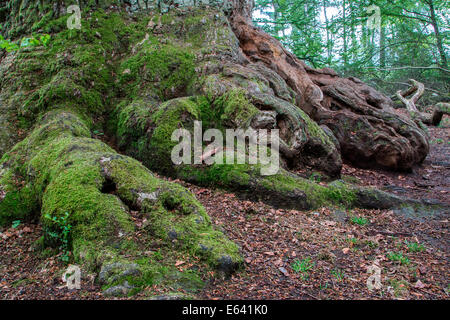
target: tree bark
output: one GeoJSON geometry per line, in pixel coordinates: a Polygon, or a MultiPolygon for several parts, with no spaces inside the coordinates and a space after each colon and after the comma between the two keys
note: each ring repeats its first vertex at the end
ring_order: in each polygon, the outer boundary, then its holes
{"type": "Polygon", "coordinates": [[[379,166],[394,169],[407,170],[424,160],[428,152],[429,148],[426,134],[412,122],[406,118],[396,115],[393,109],[391,100],[359,80],[355,78],[341,78],[332,69],[317,70],[309,67],[282,47],[280,43],[260,30],[255,28],[245,21],[236,16],[232,20],[232,26],[241,44],[241,48],[251,62],[262,62],[281,76],[296,94],[296,104],[315,120],[319,123],[329,127],[339,142],[342,154],[345,159],[361,166],[379,166]]]}

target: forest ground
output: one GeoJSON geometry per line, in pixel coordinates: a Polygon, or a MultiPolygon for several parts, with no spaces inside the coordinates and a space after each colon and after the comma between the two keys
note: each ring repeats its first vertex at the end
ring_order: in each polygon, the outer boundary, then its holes
{"type": "MultiPolygon", "coordinates": [[[[236,274],[230,279],[212,278],[210,274],[205,274],[206,286],[197,296],[203,299],[448,299],[450,292],[448,213],[423,216],[402,211],[323,208],[308,212],[293,210],[275,209],[263,203],[240,199],[237,194],[195,186],[178,181],[190,189],[211,215],[213,223],[224,231],[229,238],[241,246],[246,265],[245,270],[236,274]],[[367,289],[368,268],[374,264],[377,259],[381,268],[382,289],[373,291],[367,289]]],[[[81,290],[69,291],[60,278],[66,267],[60,260],[59,254],[36,252],[32,245],[42,234],[40,225],[22,223],[15,227],[0,229],[0,299],[105,299],[91,275],[83,275],[81,290]]],[[[421,167],[414,169],[412,173],[397,173],[380,170],[363,170],[345,164],[343,172],[346,178],[363,185],[374,186],[400,195],[418,199],[435,199],[450,204],[450,118],[446,117],[438,128],[429,128],[431,147],[430,153],[421,167]]],[[[139,299],[150,295],[163,296],[165,291],[157,286],[151,286],[131,299],[139,299]]],[[[193,266],[188,262],[178,261],[177,268],[184,270],[193,266]]]]}

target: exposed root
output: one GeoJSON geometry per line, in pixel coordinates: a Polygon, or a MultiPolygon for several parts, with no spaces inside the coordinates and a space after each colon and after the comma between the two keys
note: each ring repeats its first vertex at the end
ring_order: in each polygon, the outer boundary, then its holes
{"type": "MultiPolygon", "coordinates": [[[[90,138],[90,132],[84,123],[73,112],[61,110],[47,113],[33,132],[4,157],[3,166],[8,165],[8,172],[19,172],[26,170],[25,186],[12,190],[6,190],[6,195],[0,202],[0,217],[3,223],[18,218],[7,211],[13,196],[19,203],[28,200],[25,195],[30,194],[34,196],[34,201],[41,204],[41,220],[44,231],[44,242],[49,245],[59,245],[61,229],[71,225],[70,241],[74,260],[89,271],[101,270],[99,280],[107,288],[114,286],[110,293],[118,293],[140,288],[153,282],[156,270],[150,261],[143,262],[144,253],[134,245],[130,237],[135,231],[135,225],[130,216],[128,205],[138,209],[141,215],[148,220],[145,230],[147,239],[161,239],[164,245],[173,250],[187,253],[200,257],[212,267],[230,274],[242,264],[237,246],[226,239],[222,233],[213,229],[208,215],[194,197],[183,187],[160,180],[134,159],[117,154],[102,142],[90,138]],[[68,221],[60,219],[68,213],[68,221]]],[[[2,174],[2,185],[5,180],[2,174]]]]}

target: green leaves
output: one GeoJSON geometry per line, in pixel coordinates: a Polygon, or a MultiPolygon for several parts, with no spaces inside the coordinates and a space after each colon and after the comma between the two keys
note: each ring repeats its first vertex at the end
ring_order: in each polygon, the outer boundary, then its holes
{"type": "Polygon", "coordinates": [[[63,262],[68,263],[70,258],[70,242],[72,226],[69,222],[69,213],[65,212],[63,216],[52,216],[47,213],[43,217],[54,223],[58,231],[46,230],[46,234],[55,240],[61,243],[60,249],[62,250],[62,254],[61,259],[63,262]]]}
{"type": "Polygon", "coordinates": [[[0,35],[0,49],[3,49],[9,52],[15,51],[19,49],[19,46],[16,44],[8,40],[5,40],[3,36],[0,35]]]}
{"type": "Polygon", "coordinates": [[[16,220],[12,222],[12,228],[14,228],[14,229],[18,227],[21,223],[21,221],[20,220],[16,220]]]}
{"type": "Polygon", "coordinates": [[[408,265],[410,262],[409,258],[403,255],[403,252],[390,252],[387,254],[387,258],[392,261],[398,263],[402,265],[408,265]]]}
{"type": "Polygon", "coordinates": [[[300,273],[301,279],[306,280],[309,276],[309,271],[310,271],[314,268],[315,264],[316,263],[312,262],[310,258],[306,258],[302,260],[296,259],[291,266],[291,267],[295,273],[300,273]]]}
{"type": "MultiPolygon", "coordinates": [[[[395,69],[391,67],[409,66],[418,67],[437,65],[447,70],[448,61],[450,30],[448,17],[450,12],[447,0],[422,0],[418,1],[408,0],[397,1],[379,0],[363,0],[359,1],[341,0],[276,0],[256,0],[254,19],[255,23],[277,39],[301,60],[316,68],[329,67],[344,75],[352,75],[366,82],[376,83],[378,90],[385,91],[389,96],[399,89],[405,89],[401,85],[406,79],[415,78],[425,82],[426,86],[442,92],[447,92],[446,79],[440,70],[412,69],[395,69]],[[381,22],[379,28],[370,29],[368,21],[374,15],[366,10],[373,5],[381,10],[381,22]]],[[[434,103],[426,101],[425,105],[434,103]]]]}
{"type": "Polygon", "coordinates": [[[40,41],[44,47],[48,47],[49,41],[50,43],[51,36],[49,34],[45,34],[41,36],[40,37],[40,41]]]}
{"type": "Polygon", "coordinates": [[[367,218],[363,217],[355,216],[353,218],[352,216],[350,220],[352,224],[356,224],[360,226],[364,226],[370,223],[370,222],[367,218]]]}

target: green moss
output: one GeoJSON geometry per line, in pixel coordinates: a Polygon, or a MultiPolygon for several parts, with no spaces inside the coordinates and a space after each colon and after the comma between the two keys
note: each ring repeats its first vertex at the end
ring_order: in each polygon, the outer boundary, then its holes
{"type": "Polygon", "coordinates": [[[200,121],[201,113],[199,109],[195,98],[179,98],[163,103],[159,108],[152,116],[152,121],[154,124],[154,130],[149,143],[150,152],[153,156],[151,167],[154,168],[158,168],[163,172],[169,172],[173,165],[167,160],[171,158],[171,152],[173,148],[178,143],[171,140],[171,136],[175,130],[184,128],[192,132],[194,125],[194,121],[200,121]]]}
{"type": "Polygon", "coordinates": [[[142,139],[146,139],[146,132],[151,122],[151,116],[157,108],[141,99],[137,99],[128,105],[128,101],[124,101],[122,105],[119,105],[116,112],[118,121],[113,125],[116,127],[115,132],[119,140],[119,147],[127,147],[134,143],[133,148],[140,149],[137,142],[142,139]]]}
{"type": "Polygon", "coordinates": [[[6,192],[5,197],[1,200],[0,211],[0,225],[3,226],[7,225],[15,220],[29,220],[33,219],[35,214],[38,210],[39,206],[38,202],[36,200],[36,196],[28,185],[20,188],[16,188],[8,191],[8,188],[5,190],[0,189],[1,190],[6,192]]]}
{"type": "MultiPolygon", "coordinates": [[[[30,191],[41,204],[41,221],[43,225],[45,244],[56,245],[53,234],[60,232],[60,226],[56,224],[54,217],[62,217],[68,213],[68,224],[72,225],[70,242],[72,246],[74,259],[88,269],[92,270],[103,264],[127,260],[122,255],[139,256],[140,248],[127,237],[134,232],[135,226],[130,218],[126,204],[140,209],[149,222],[147,228],[149,239],[161,239],[166,246],[172,247],[176,239],[175,249],[202,257],[212,267],[217,267],[230,260],[234,271],[242,262],[237,246],[225,238],[223,234],[213,229],[209,217],[203,208],[190,192],[178,185],[162,181],[153,176],[143,165],[133,159],[118,155],[110,148],[101,142],[89,138],[89,131],[83,121],[67,111],[56,110],[42,118],[41,123],[25,140],[16,146],[14,154],[5,155],[3,161],[14,163],[25,160],[28,176],[32,176],[32,187],[30,191]],[[109,193],[104,189],[109,187],[113,190],[114,194],[109,193]]],[[[142,268],[141,273],[138,277],[128,276],[120,280],[128,279],[130,284],[138,288],[152,283],[159,271],[152,268],[142,268]]],[[[16,193],[6,192],[6,201],[0,202],[0,212],[6,212],[16,193]]],[[[2,221],[17,217],[1,215],[2,221]]],[[[114,279],[108,286],[116,284],[114,279]]],[[[1,177],[6,180],[4,172],[1,177]]]]}
{"type": "Polygon", "coordinates": [[[347,206],[350,206],[354,205],[357,199],[356,193],[356,189],[340,181],[335,181],[329,184],[325,194],[327,198],[336,203],[343,204],[347,206]]]}
{"type": "Polygon", "coordinates": [[[10,105],[19,106],[14,112],[20,113],[26,128],[30,127],[27,123],[35,123],[28,135],[0,160],[0,223],[5,224],[14,219],[31,219],[39,215],[43,226],[43,246],[60,246],[61,217],[70,229],[70,239],[66,242],[72,251],[72,260],[88,271],[97,271],[110,264],[138,265],[139,274],[121,274],[118,267],[104,285],[106,289],[127,280],[134,288],[131,293],[155,283],[182,284],[183,289],[196,290],[203,285],[199,272],[190,270],[181,273],[174,269],[174,260],[189,256],[202,258],[202,262],[195,261],[202,269],[214,267],[233,270],[243,264],[238,248],[220,232],[214,229],[205,210],[190,192],[180,186],[160,180],[138,161],[118,154],[99,140],[91,139],[91,128],[102,128],[102,117],[115,110],[118,119],[115,124],[121,145],[129,145],[142,155],[162,154],[160,159],[152,158],[153,164],[162,163],[168,165],[166,153],[171,151],[171,135],[174,129],[184,126],[192,130],[192,121],[213,116],[209,109],[209,102],[205,97],[181,98],[159,104],[161,100],[185,95],[195,74],[195,57],[189,46],[182,47],[173,42],[161,42],[153,36],[142,42],[147,32],[148,17],[133,22],[128,15],[98,10],[85,15],[82,30],[67,30],[63,25],[67,17],[54,18],[45,13],[32,22],[34,30],[54,30],[50,47],[46,49],[20,50],[2,72],[2,96],[10,105]],[[155,242],[159,242],[164,255],[164,261],[143,260],[144,252],[155,242]],[[116,88],[132,89],[117,108],[103,103],[124,92],[116,88]],[[142,227],[136,225],[130,216],[130,210],[137,210],[150,222],[142,227]],[[135,48],[136,55],[120,62],[122,52],[127,51],[139,41],[135,48]],[[134,236],[137,227],[141,228],[138,242],[134,236]],[[134,99],[139,93],[144,95],[134,99]]]}
{"type": "MultiPolygon", "coordinates": [[[[160,44],[155,37],[151,37],[143,43],[141,48],[137,54],[123,62],[120,68],[120,74],[119,81],[123,85],[130,96],[137,95],[141,90],[143,84],[145,83],[149,86],[155,86],[154,93],[159,99],[163,101],[175,96],[183,96],[188,89],[195,75],[195,64],[194,55],[186,48],[178,47],[173,44],[160,44]]],[[[148,90],[147,85],[145,90],[148,90]]]]}
{"type": "Polygon", "coordinates": [[[314,121],[302,110],[298,108],[298,111],[301,115],[301,117],[306,124],[308,135],[309,133],[310,137],[314,138],[322,142],[322,144],[329,145],[333,145],[333,143],[327,135],[319,125],[314,121]]]}
{"type": "Polygon", "coordinates": [[[280,205],[295,206],[299,208],[310,209],[330,205],[342,205],[352,207],[356,201],[356,189],[341,182],[337,182],[331,183],[328,187],[319,185],[311,181],[289,173],[281,168],[279,174],[268,176],[261,176],[260,172],[261,168],[260,165],[236,164],[232,165],[228,164],[215,164],[209,167],[183,166],[177,167],[177,176],[182,179],[202,185],[218,187],[218,186],[247,193],[252,197],[258,194],[262,196],[271,203],[280,201],[280,205]],[[282,204],[281,199],[287,198],[292,198],[292,203],[282,204]]]}
{"type": "Polygon", "coordinates": [[[248,127],[251,120],[255,115],[259,113],[259,110],[250,103],[246,96],[244,91],[240,89],[235,89],[229,91],[214,101],[214,105],[216,109],[221,115],[221,120],[228,124],[230,126],[237,128],[244,128],[248,127]]]}
{"type": "Polygon", "coordinates": [[[178,177],[190,181],[203,185],[214,186],[220,186],[233,189],[237,186],[248,186],[250,182],[251,172],[257,170],[257,167],[246,164],[214,164],[208,167],[180,166],[177,170],[178,177]]]}
{"type": "Polygon", "coordinates": [[[77,107],[79,111],[85,114],[94,113],[99,113],[103,107],[102,99],[100,93],[93,90],[87,90],[82,86],[77,84],[72,80],[74,76],[71,72],[60,72],[47,84],[37,91],[24,105],[25,112],[29,110],[34,113],[41,112],[59,104],[69,101],[72,105],[77,107]]]}

